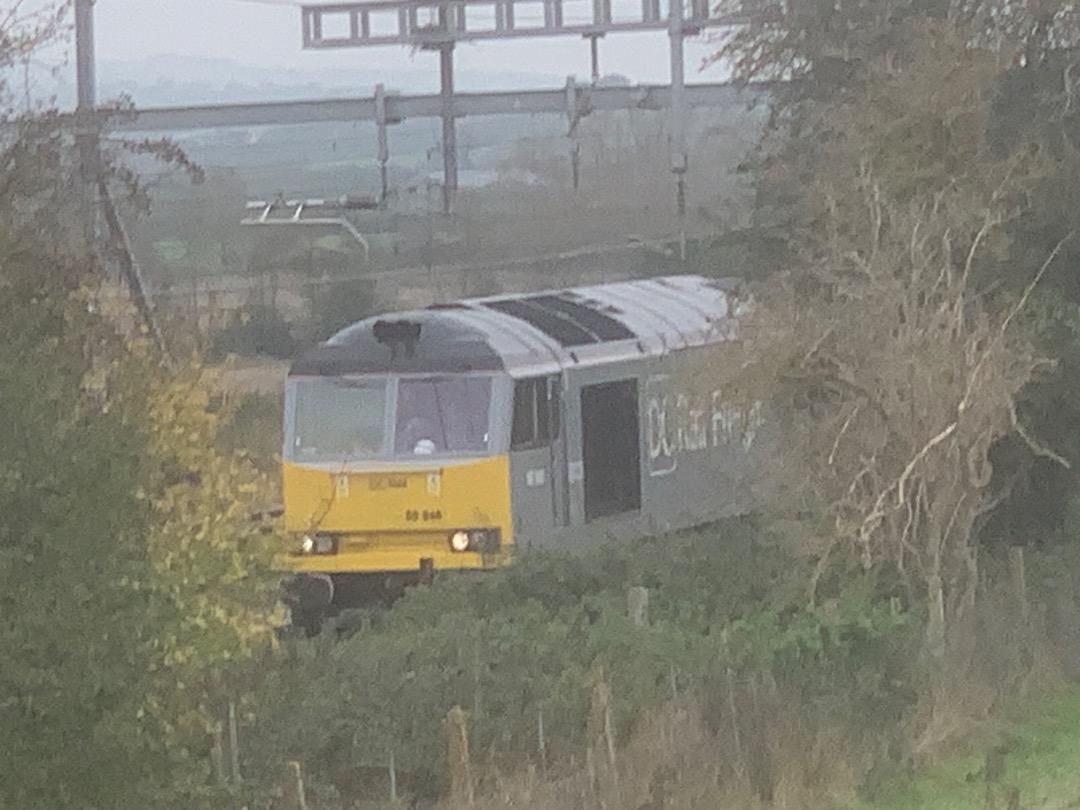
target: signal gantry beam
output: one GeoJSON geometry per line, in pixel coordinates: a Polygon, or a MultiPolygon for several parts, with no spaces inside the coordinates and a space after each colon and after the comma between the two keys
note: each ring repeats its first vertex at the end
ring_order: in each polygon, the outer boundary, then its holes
{"type": "MultiPolygon", "coordinates": [[[[425,2],[403,2],[399,0],[374,0],[363,2],[302,6],[303,42],[306,49],[348,48],[381,45],[404,45],[422,48],[437,48],[449,43],[495,39],[573,35],[600,39],[610,33],[669,30],[670,16],[662,13],[660,0],[641,0],[640,5],[614,12],[612,0],[429,0],[425,2]]],[[[682,17],[687,33],[696,33],[707,27],[736,25],[743,20],[739,15],[715,13],[708,0],[689,0],[684,6],[682,17]]]]}

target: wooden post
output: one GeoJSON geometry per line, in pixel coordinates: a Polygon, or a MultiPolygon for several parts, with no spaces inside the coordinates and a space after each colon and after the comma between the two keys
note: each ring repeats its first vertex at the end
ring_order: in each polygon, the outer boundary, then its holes
{"type": "Polygon", "coordinates": [[[224,764],[223,737],[223,729],[222,725],[219,721],[214,728],[211,755],[212,762],[215,774],[219,784],[224,785],[228,782],[224,764]]]}
{"type": "Polygon", "coordinates": [[[460,706],[455,706],[448,712],[446,720],[447,736],[447,757],[451,794],[455,801],[465,800],[470,806],[474,803],[474,795],[471,774],[466,716],[460,706]]]}
{"type": "Polygon", "coordinates": [[[1029,618],[1029,605],[1026,593],[1026,571],[1024,555],[1024,548],[1017,546],[1009,548],[1010,569],[1015,598],[1020,608],[1022,620],[1026,624],[1029,618]]]}
{"type": "Polygon", "coordinates": [[[235,703],[230,699],[228,707],[229,741],[231,764],[231,773],[233,784],[240,784],[242,780],[240,766],[238,736],[238,729],[235,703]]]}
{"type": "Polygon", "coordinates": [[[294,792],[295,804],[296,810],[308,810],[306,799],[304,782],[302,774],[302,767],[298,761],[291,761],[289,764],[294,792]]]}
{"type": "Polygon", "coordinates": [[[546,746],[543,709],[541,707],[538,711],[538,745],[540,758],[542,767],[546,770],[546,746]]]}
{"type": "Polygon", "coordinates": [[[613,782],[617,788],[618,782],[616,757],[611,712],[611,690],[604,677],[603,668],[597,668],[593,675],[589,729],[589,751],[596,744],[604,744],[613,782]]]}
{"type": "Polygon", "coordinates": [[[391,803],[396,803],[398,798],[397,793],[397,782],[395,758],[392,748],[389,752],[388,767],[391,803]]]}
{"type": "Polygon", "coordinates": [[[643,627],[648,625],[648,615],[649,593],[646,588],[639,586],[634,586],[629,589],[628,594],[628,612],[629,616],[635,625],[639,627],[643,627]]]}
{"type": "Polygon", "coordinates": [[[604,710],[604,734],[607,746],[607,753],[613,782],[616,787],[618,786],[618,776],[615,747],[610,700],[610,689],[607,693],[608,698],[604,710]]]}

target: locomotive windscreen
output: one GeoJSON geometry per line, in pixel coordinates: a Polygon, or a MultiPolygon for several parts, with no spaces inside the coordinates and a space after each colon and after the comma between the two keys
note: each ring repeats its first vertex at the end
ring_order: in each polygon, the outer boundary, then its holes
{"type": "Polygon", "coordinates": [[[286,460],[304,463],[393,456],[398,457],[451,454],[484,454],[490,449],[489,432],[493,378],[489,375],[456,375],[443,377],[370,377],[362,379],[334,377],[293,377],[288,384],[286,401],[288,426],[286,460]],[[387,413],[387,404],[393,404],[393,413],[387,413]]]}
{"type": "Polygon", "coordinates": [[[385,416],[388,381],[384,379],[359,381],[336,378],[314,378],[297,381],[295,385],[295,414],[292,441],[292,454],[297,460],[346,457],[361,457],[379,454],[384,448],[385,416]]]}
{"type": "Polygon", "coordinates": [[[459,377],[441,378],[401,378],[398,383],[398,391],[394,441],[395,455],[408,455],[440,453],[474,453],[487,451],[489,441],[489,418],[491,394],[491,377],[459,377]]]}

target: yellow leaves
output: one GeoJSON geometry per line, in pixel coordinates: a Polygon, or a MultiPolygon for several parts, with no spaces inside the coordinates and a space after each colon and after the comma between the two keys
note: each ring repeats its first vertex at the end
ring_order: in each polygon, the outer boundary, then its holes
{"type": "Polygon", "coordinates": [[[223,454],[217,447],[217,436],[237,407],[214,392],[215,373],[193,364],[173,377],[156,376],[143,392],[145,407],[144,423],[151,450],[150,467],[160,475],[151,502],[158,521],[147,539],[147,548],[157,580],[154,586],[181,615],[162,649],[164,665],[171,670],[212,666],[273,641],[273,631],[281,619],[275,598],[277,581],[270,563],[281,539],[263,533],[247,516],[264,506],[259,498],[274,491],[267,478],[240,454],[223,454]]]}

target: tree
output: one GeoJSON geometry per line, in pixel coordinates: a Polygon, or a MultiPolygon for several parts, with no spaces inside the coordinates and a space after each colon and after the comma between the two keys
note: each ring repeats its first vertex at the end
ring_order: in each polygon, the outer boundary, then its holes
{"type": "Polygon", "coordinates": [[[138,532],[147,511],[135,496],[142,470],[138,442],[114,417],[94,412],[80,395],[82,370],[78,306],[47,288],[68,269],[10,238],[0,238],[4,336],[0,344],[0,378],[5,393],[1,404],[4,452],[0,465],[0,637],[6,653],[0,666],[0,713],[4,739],[0,783],[0,803],[14,807],[115,806],[116,789],[142,770],[117,721],[126,714],[133,724],[139,698],[146,688],[149,652],[141,630],[149,599],[129,584],[142,578],[138,532]]]}
{"type": "Polygon", "coordinates": [[[783,393],[777,402],[791,433],[804,439],[789,448],[789,462],[814,499],[827,503],[835,518],[836,535],[821,559],[820,574],[838,543],[851,543],[867,570],[886,562],[896,568],[911,600],[928,603],[927,642],[934,659],[944,659],[950,629],[953,642],[965,638],[978,582],[975,535],[979,519],[995,505],[989,487],[992,468],[989,453],[995,442],[1018,426],[1016,407],[1020,392],[1044,365],[1017,319],[1039,276],[1031,280],[1027,293],[1001,314],[994,314],[973,277],[976,264],[1000,236],[1004,215],[994,203],[957,192],[901,204],[888,199],[870,174],[863,180],[864,215],[856,224],[847,219],[828,221],[833,245],[807,264],[797,279],[770,295],[759,329],[782,341],[784,368],[774,367],[783,393]]]}
{"type": "Polygon", "coordinates": [[[986,515],[996,504],[991,451],[1000,439],[1014,433],[1040,456],[1064,461],[1026,430],[1017,410],[1026,386],[1052,365],[1035,348],[1026,316],[1033,292],[1052,266],[1063,244],[1048,249],[1037,267],[1013,266],[1011,284],[1001,285],[1001,262],[1011,249],[1010,228],[1024,213],[1049,164],[1041,150],[994,150],[985,136],[1001,59],[999,51],[974,50],[955,57],[967,37],[955,28],[921,29],[909,43],[911,61],[902,71],[867,69],[863,86],[829,105],[829,139],[815,149],[816,170],[803,176],[796,207],[792,269],[765,291],[750,349],[767,384],[777,381],[772,403],[792,436],[785,465],[792,476],[788,490],[830,509],[836,531],[817,568],[820,577],[835,550],[848,547],[867,569],[894,569],[911,603],[927,605],[926,647],[938,663],[967,643],[978,578],[977,533],[986,515]]]}
{"type": "MultiPolygon", "coordinates": [[[[261,480],[243,456],[224,457],[213,450],[214,434],[224,414],[207,393],[203,378],[167,376],[154,347],[138,334],[126,334],[101,311],[102,255],[85,240],[75,144],[70,120],[50,109],[0,112],[0,389],[0,442],[0,638],[5,654],[0,662],[0,806],[27,808],[221,807],[225,793],[211,778],[209,720],[213,690],[232,660],[271,640],[273,578],[267,563],[274,537],[258,534],[246,516],[261,480]]],[[[19,7],[0,21],[0,65],[10,64],[56,33],[61,17],[19,17],[19,7]]],[[[114,184],[139,200],[143,190],[115,153],[104,152],[100,188],[114,184]]],[[[169,145],[131,144],[130,149],[184,162],[169,145]]]]}
{"type": "MultiPolygon", "coordinates": [[[[1080,377],[1075,357],[1080,346],[1080,289],[1074,269],[1080,245],[1068,236],[1080,226],[1073,198],[1080,178],[1074,97],[1077,40],[1080,32],[1075,8],[1059,2],[828,4],[796,0],[749,7],[749,23],[724,40],[715,57],[732,65],[738,80],[791,79],[777,87],[771,127],[750,164],[757,188],[757,222],[791,247],[782,261],[796,266],[821,247],[818,236],[838,229],[844,240],[859,241],[858,229],[866,226],[864,179],[871,177],[878,206],[906,208],[913,201],[930,211],[936,194],[955,201],[962,189],[970,213],[1003,204],[992,245],[985,245],[970,277],[987,311],[1002,318],[1022,295],[1027,303],[1016,319],[1028,330],[1040,354],[1057,361],[1015,396],[1015,409],[1026,433],[1046,440],[1029,443],[1018,431],[1003,435],[991,452],[995,472],[988,491],[997,507],[974,525],[988,542],[1020,543],[1032,538],[1065,536],[1070,493],[1077,490],[1075,434],[1080,415],[1070,394],[1080,377]],[[1042,274],[1040,286],[1025,297],[1025,288],[1036,273],[1042,274]],[[1017,197],[1002,201],[998,188],[1012,188],[1017,197]],[[1059,257],[1049,268],[1040,269],[1051,253],[1059,257]]],[[[949,235],[958,253],[973,231],[949,235]]]]}

